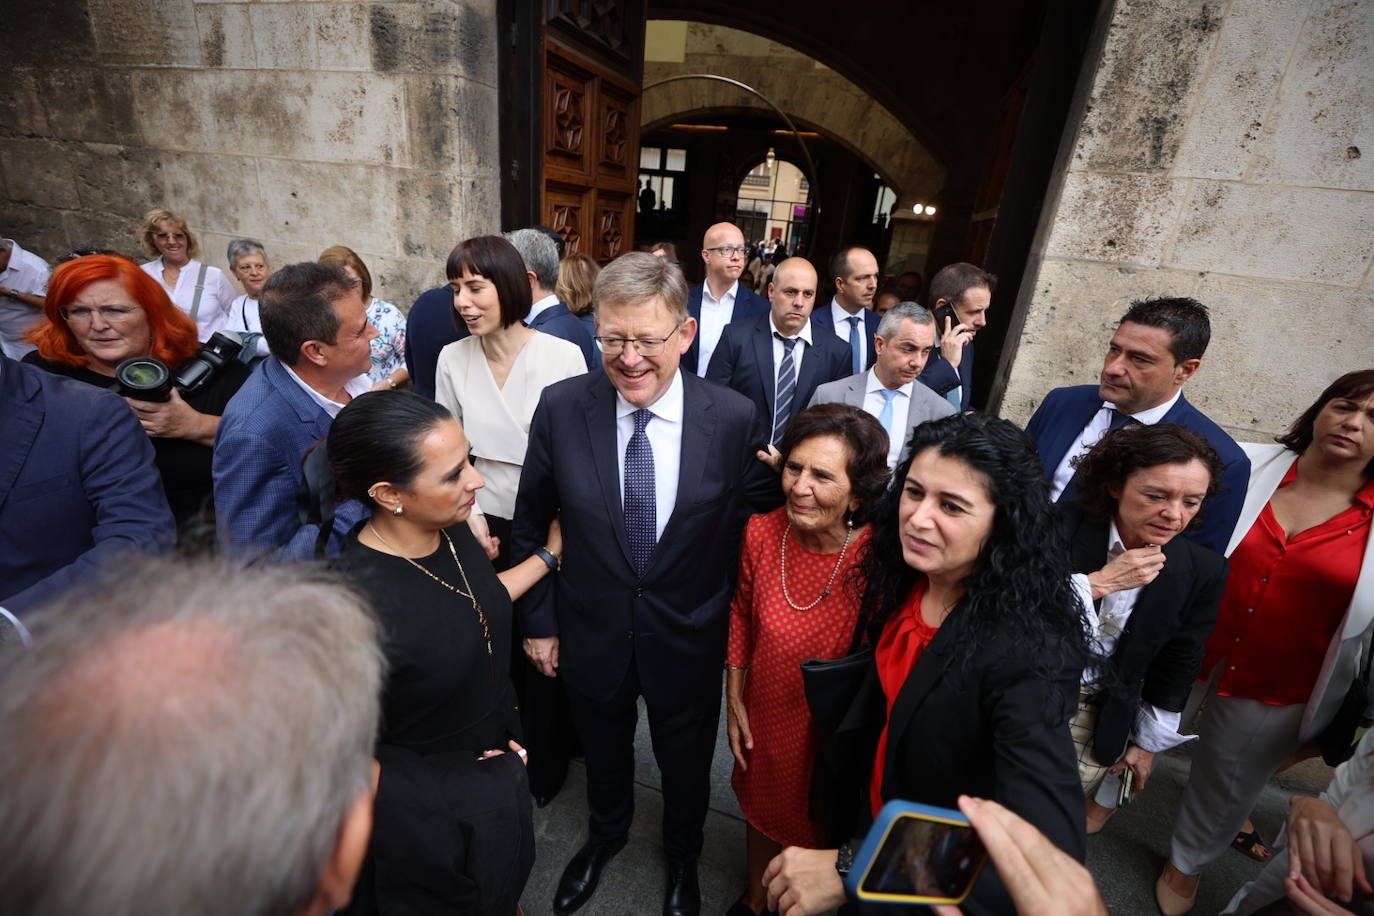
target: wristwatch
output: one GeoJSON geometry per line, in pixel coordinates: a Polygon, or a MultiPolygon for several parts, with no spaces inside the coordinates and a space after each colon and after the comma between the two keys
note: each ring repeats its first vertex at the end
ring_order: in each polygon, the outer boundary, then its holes
{"type": "Polygon", "coordinates": [[[852,866],[855,855],[855,851],[851,843],[846,842],[840,845],[837,851],[836,870],[842,878],[847,876],[852,866]]]}
{"type": "Polygon", "coordinates": [[[560,559],[554,556],[546,547],[541,546],[534,551],[534,555],[540,558],[548,567],[553,573],[559,571],[561,564],[560,559]]]}

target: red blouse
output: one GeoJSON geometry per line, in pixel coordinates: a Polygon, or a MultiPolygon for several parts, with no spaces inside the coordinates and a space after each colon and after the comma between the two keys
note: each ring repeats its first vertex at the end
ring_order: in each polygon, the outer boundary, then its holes
{"type": "MultiPolygon", "coordinates": [[[[926,624],[921,615],[922,599],[926,591],[927,581],[923,578],[912,590],[905,602],[887,622],[874,652],[874,660],[879,679],[887,701],[888,723],[890,723],[893,705],[908,677],[923,653],[938,632],[938,628],[926,624]]],[[[883,804],[881,791],[885,769],[885,754],[888,737],[888,724],[885,724],[878,743],[870,790],[872,808],[875,816],[883,804]]]]}
{"type": "MultiPolygon", "coordinates": [[[[1331,641],[1346,612],[1358,578],[1374,511],[1374,481],[1370,481],[1355,496],[1350,507],[1327,521],[1288,538],[1268,503],[1230,558],[1230,570],[1215,629],[1207,641],[1201,677],[1205,679],[1219,662],[1227,665],[1217,689],[1223,695],[1257,700],[1272,705],[1307,703],[1331,641]]],[[[1280,489],[1298,477],[1295,462],[1279,485],[1280,489]]]]}

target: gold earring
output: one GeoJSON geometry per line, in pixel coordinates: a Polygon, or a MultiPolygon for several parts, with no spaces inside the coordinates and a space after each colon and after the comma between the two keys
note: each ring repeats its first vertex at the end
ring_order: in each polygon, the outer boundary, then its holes
{"type": "Polygon", "coordinates": [[[393,516],[401,516],[403,513],[403,508],[401,505],[397,505],[393,511],[393,516]]]}

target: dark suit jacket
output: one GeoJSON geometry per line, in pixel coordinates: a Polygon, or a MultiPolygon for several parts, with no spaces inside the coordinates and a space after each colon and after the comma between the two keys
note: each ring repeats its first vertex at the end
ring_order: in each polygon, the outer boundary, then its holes
{"type": "Polygon", "coordinates": [[[86,579],[122,550],[162,552],[174,545],[176,529],[155,463],[153,446],[129,406],[113,393],[0,356],[0,605],[19,616],[86,579]]]}
{"type": "MultiPolygon", "coordinates": [[[[1135,607],[1112,654],[1109,675],[1103,686],[1094,737],[1094,753],[1103,765],[1114,764],[1124,753],[1141,699],[1162,709],[1181,713],[1204,656],[1204,642],[1214,626],[1226,579],[1228,562],[1219,554],[1176,536],[1163,547],[1165,565],[1154,581],[1140,590],[1135,607]]],[[[1070,546],[1073,573],[1093,573],[1106,564],[1110,521],[1086,518],[1075,501],[1067,501],[1057,506],[1070,546]]]]}
{"type": "Polygon", "coordinates": [[[533,417],[514,515],[513,557],[526,557],[543,544],[550,520],[560,516],[564,540],[563,571],[535,585],[516,606],[525,637],[560,637],[560,673],[574,689],[593,699],[609,698],[635,663],[643,690],[674,701],[718,697],[742,525],[748,512],[776,507],[781,498],[776,476],[754,457],[755,445],[768,437],[762,420],[747,398],[684,371],[684,424],[676,504],[644,577],[635,573],[625,532],[616,435],[616,392],[605,373],[590,373],[546,387],[533,417]]]}
{"type": "Polygon", "coordinates": [[[957,369],[943,359],[938,346],[932,351],[929,361],[919,378],[930,389],[943,396],[956,387],[962,390],[960,410],[971,410],[971,396],[975,350],[975,343],[971,341],[964,346],[960,364],[957,369]]]}
{"type": "MultiPolygon", "coordinates": [[[[1218,426],[1189,403],[1181,394],[1174,407],[1160,420],[1184,427],[1204,437],[1219,454],[1224,466],[1219,491],[1204,503],[1200,523],[1183,534],[1194,542],[1219,553],[1225,550],[1241,511],[1250,475],[1250,462],[1241,448],[1218,426]]],[[[1026,426],[1026,431],[1035,443],[1041,457],[1047,478],[1052,477],[1061,460],[1103,403],[1095,384],[1054,389],[1046,396],[1026,426]]]]}
{"type": "Polygon", "coordinates": [[[435,375],[439,353],[447,344],[468,336],[467,327],[455,327],[453,308],[453,291],[447,284],[420,294],[407,316],[406,361],[416,393],[431,399],[435,398],[435,375]]]}
{"type": "MultiPolygon", "coordinates": [[[[727,325],[714,351],[705,377],[740,392],[753,401],[765,421],[770,421],[775,411],[777,370],[773,363],[773,330],[770,312],[766,314],[727,325]]],[[[841,341],[831,332],[812,327],[812,344],[807,346],[801,362],[793,404],[793,414],[805,408],[820,385],[849,375],[851,354],[849,345],[841,341]]]]}
{"type": "Polygon", "coordinates": [[[561,301],[541,312],[527,325],[531,328],[571,342],[581,348],[588,370],[600,368],[600,360],[594,348],[593,335],[588,332],[584,323],[571,313],[566,304],[561,301]]]}
{"type": "MultiPolygon", "coordinates": [[[[861,313],[863,318],[867,342],[866,348],[867,353],[863,369],[871,368],[875,360],[875,349],[872,343],[873,338],[881,322],[881,318],[870,309],[863,309],[861,313]]],[[[823,330],[833,337],[837,336],[831,314],[831,307],[833,298],[814,308],[811,317],[815,331],[823,330]]]]}
{"type": "MultiPolygon", "coordinates": [[[[735,297],[731,321],[738,321],[770,312],[771,306],[769,301],[740,284],[735,297]]],[[[698,334],[694,337],[688,352],[682,356],[681,365],[688,372],[697,373],[699,368],[700,336],[698,327],[698,334]]],[[[702,285],[690,288],[688,298],[688,309],[690,314],[699,324],[701,319],[702,285]]]]}
{"type": "MultiPolygon", "coordinates": [[[[327,437],[333,419],[294,381],[274,356],[260,363],[226,407],[216,436],[212,464],[217,528],[222,542],[233,552],[251,560],[281,547],[283,555],[304,558],[312,557],[317,527],[301,525],[297,507],[297,493],[303,478],[302,462],[313,444],[327,437]]],[[[351,500],[337,506],[333,529],[338,538],[330,543],[330,553],[337,553],[353,525],[368,515],[360,503],[351,500]]]]}

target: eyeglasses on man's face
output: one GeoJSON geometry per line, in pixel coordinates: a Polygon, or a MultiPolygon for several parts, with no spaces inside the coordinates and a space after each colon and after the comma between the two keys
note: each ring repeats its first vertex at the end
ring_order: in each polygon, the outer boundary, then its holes
{"type": "Polygon", "coordinates": [[[667,341],[681,329],[681,321],[666,337],[649,337],[635,338],[607,337],[599,336],[594,339],[600,351],[608,355],[615,356],[621,355],[627,345],[633,345],[637,353],[642,356],[655,356],[662,353],[667,341]]]}
{"type": "Polygon", "coordinates": [[[745,247],[735,246],[717,246],[719,247],[707,248],[708,251],[716,252],[721,257],[727,259],[738,257],[742,258],[747,253],[749,249],[745,247]]]}

